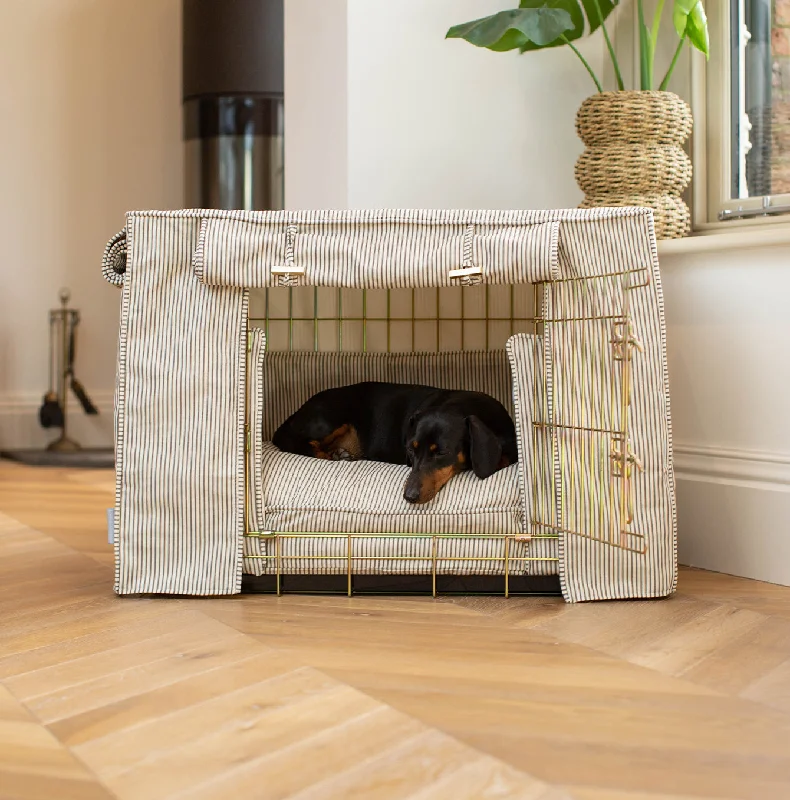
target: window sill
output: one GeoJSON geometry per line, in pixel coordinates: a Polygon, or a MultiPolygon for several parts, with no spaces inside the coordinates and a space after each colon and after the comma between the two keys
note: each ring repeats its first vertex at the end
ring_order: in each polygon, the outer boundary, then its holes
{"type": "Polygon", "coordinates": [[[700,231],[682,239],[664,240],[658,242],[658,252],[660,258],[683,254],[714,252],[735,249],[751,249],[776,246],[790,245],[790,221],[768,225],[735,227],[731,230],[700,231]]]}

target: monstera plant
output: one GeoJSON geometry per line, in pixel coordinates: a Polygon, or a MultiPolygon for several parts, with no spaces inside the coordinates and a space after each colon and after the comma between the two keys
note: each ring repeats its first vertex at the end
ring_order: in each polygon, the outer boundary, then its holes
{"type": "MultiPolygon", "coordinates": [[[[498,52],[517,50],[524,52],[567,45],[572,49],[589,73],[599,92],[603,91],[600,81],[587,61],[572,42],[593,33],[600,28],[612,63],[618,90],[625,89],[620,67],[606,27],[605,22],[618,3],[611,0],[522,0],[518,8],[506,10],[480,19],[454,26],[447,31],[446,38],[461,38],[474,45],[498,52]]],[[[673,58],[657,89],[665,90],[685,44],[689,43],[707,56],[709,51],[709,40],[706,15],[701,0],[673,0],[672,14],[678,41],[673,58]]],[[[664,12],[665,0],[659,0],[649,28],[645,19],[643,0],[636,0],[639,22],[640,90],[647,91],[654,89],[654,64],[661,20],[664,12]]]]}
{"type": "Polygon", "coordinates": [[[666,90],[683,48],[690,45],[708,56],[709,42],[706,17],[701,0],[671,0],[674,26],[678,40],[670,63],[656,90],[654,68],[661,23],[666,0],[658,0],[649,27],[642,0],[637,0],[640,66],[638,90],[626,91],[618,60],[605,24],[615,8],[618,0],[522,0],[519,7],[451,27],[445,38],[458,38],[490,51],[531,51],[568,45],[584,66],[599,92],[583,102],[576,116],[576,129],[586,148],[575,164],[575,178],[585,196],[581,207],[620,206],[646,206],[652,208],[657,238],[676,238],[686,235],[690,226],[690,212],[681,196],[691,177],[691,163],[683,148],[692,126],[691,110],[682,99],[666,90]],[[600,30],[613,67],[617,91],[604,93],[600,80],[573,41],[600,30]]]}

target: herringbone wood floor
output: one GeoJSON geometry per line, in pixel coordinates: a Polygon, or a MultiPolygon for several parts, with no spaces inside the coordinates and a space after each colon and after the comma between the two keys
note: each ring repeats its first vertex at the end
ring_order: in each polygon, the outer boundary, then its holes
{"type": "Polygon", "coordinates": [[[559,599],[473,598],[465,599],[257,596],[211,600],[115,598],[111,590],[111,552],[106,542],[104,509],[113,502],[110,473],[33,469],[2,463],[0,472],[0,798],[365,798],[507,798],[607,800],[680,798],[790,798],[790,589],[697,571],[682,571],[679,594],[665,601],[566,606],[559,599]]]}

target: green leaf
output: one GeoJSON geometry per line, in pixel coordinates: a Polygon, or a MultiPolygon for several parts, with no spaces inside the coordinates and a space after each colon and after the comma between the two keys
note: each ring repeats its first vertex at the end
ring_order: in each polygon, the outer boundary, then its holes
{"type": "MultiPolygon", "coordinates": [[[[565,10],[570,16],[573,27],[563,32],[567,40],[571,41],[581,38],[585,31],[585,18],[578,0],[521,0],[519,5],[521,9],[534,8],[553,8],[565,10]]],[[[531,41],[525,42],[520,48],[522,53],[547,47],[563,46],[566,42],[560,37],[545,45],[538,45],[531,41]]]]}
{"type": "MultiPolygon", "coordinates": [[[[592,33],[601,26],[601,21],[594,0],[582,0],[582,2],[589,25],[589,33],[592,33]]],[[[619,0],[599,0],[599,4],[602,17],[605,21],[618,4],[619,0]]]]}
{"type": "Polygon", "coordinates": [[[654,55],[657,48],[657,42],[660,29],[660,26],[665,0],[658,0],[654,11],[653,24],[651,30],[651,50],[654,55]]]}
{"type": "Polygon", "coordinates": [[[642,0],[637,0],[638,13],[638,17],[640,68],[640,87],[642,91],[652,89],[652,67],[653,61],[651,43],[651,34],[645,22],[642,0]]]}
{"type": "Polygon", "coordinates": [[[674,0],[673,15],[673,20],[676,31],[680,37],[687,36],[692,45],[708,57],[709,53],[709,38],[706,15],[701,0],[674,0]]]}
{"type": "MultiPolygon", "coordinates": [[[[569,41],[574,41],[597,30],[602,24],[594,0],[575,0],[521,0],[519,8],[534,8],[543,7],[562,8],[570,13],[573,23],[573,28],[563,33],[569,41]],[[588,22],[585,29],[585,18],[588,22]]],[[[599,0],[601,16],[604,21],[617,5],[619,0],[599,0]]],[[[565,43],[561,38],[547,45],[537,46],[531,42],[526,43],[520,48],[522,53],[531,50],[564,45],[565,43]]]]}
{"type": "Polygon", "coordinates": [[[653,89],[653,71],[654,57],[650,29],[644,23],[640,32],[640,65],[641,89],[649,91],[653,89]]]}
{"type": "Polygon", "coordinates": [[[504,51],[521,48],[530,43],[542,48],[554,42],[566,31],[573,29],[574,24],[569,12],[563,8],[551,7],[544,3],[540,7],[508,10],[477,20],[452,27],[446,34],[446,38],[461,38],[476,46],[496,51],[504,51]]]}

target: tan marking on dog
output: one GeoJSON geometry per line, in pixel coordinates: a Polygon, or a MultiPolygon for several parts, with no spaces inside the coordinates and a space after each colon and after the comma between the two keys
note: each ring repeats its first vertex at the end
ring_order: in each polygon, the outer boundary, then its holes
{"type": "Polygon", "coordinates": [[[329,460],[330,456],[323,448],[321,443],[317,440],[311,440],[309,443],[313,450],[313,457],[320,459],[329,460]]]}
{"type": "Polygon", "coordinates": [[[438,492],[457,472],[457,465],[453,464],[428,474],[422,479],[420,494],[419,503],[424,503],[429,501],[435,497],[438,492]]]}
{"type": "Polygon", "coordinates": [[[430,452],[436,452],[438,448],[438,445],[434,443],[435,444],[431,444],[429,448],[430,452]]]}
{"type": "Polygon", "coordinates": [[[457,457],[458,463],[462,465],[466,463],[466,457],[463,452],[459,452],[457,457]]]}
{"type": "Polygon", "coordinates": [[[338,428],[326,437],[319,443],[315,443],[316,449],[322,454],[315,457],[331,459],[333,454],[339,450],[345,450],[355,459],[363,458],[362,446],[355,428],[349,424],[344,424],[338,428]]]}
{"type": "Polygon", "coordinates": [[[415,439],[412,443],[412,447],[413,449],[417,449],[419,446],[419,442],[416,440],[415,439]]]}

